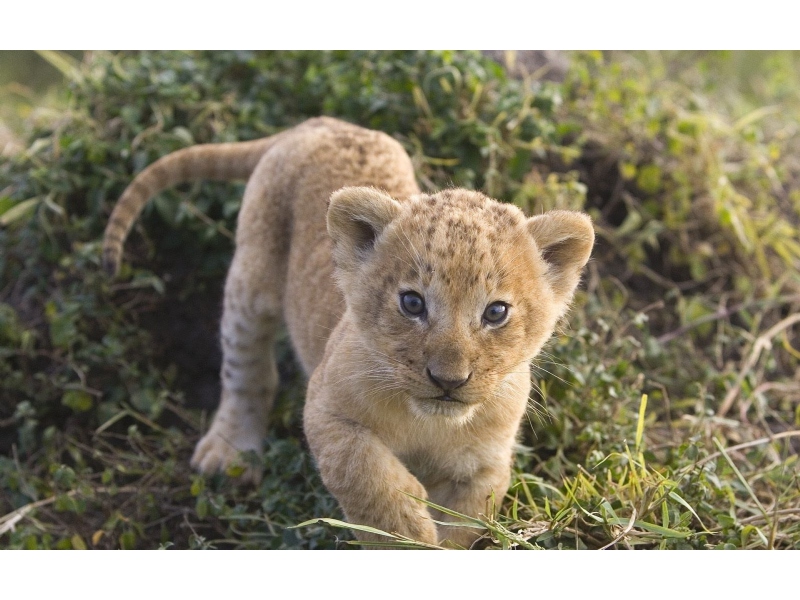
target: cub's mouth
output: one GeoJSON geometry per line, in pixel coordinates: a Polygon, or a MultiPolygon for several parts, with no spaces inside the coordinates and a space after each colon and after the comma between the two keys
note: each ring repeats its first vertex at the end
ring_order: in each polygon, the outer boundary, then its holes
{"type": "Polygon", "coordinates": [[[464,402],[456,397],[453,396],[447,393],[444,393],[440,395],[429,399],[439,401],[446,402],[459,403],[463,404],[464,402]]]}
{"type": "Polygon", "coordinates": [[[417,396],[412,403],[413,410],[421,415],[453,418],[459,421],[470,417],[476,407],[476,405],[450,393],[445,392],[435,396],[417,396]]]}

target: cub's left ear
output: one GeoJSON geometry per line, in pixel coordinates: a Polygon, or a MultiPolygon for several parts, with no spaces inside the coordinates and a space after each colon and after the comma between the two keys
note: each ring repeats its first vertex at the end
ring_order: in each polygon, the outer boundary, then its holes
{"type": "Polygon", "coordinates": [[[562,210],[554,210],[528,219],[528,229],[549,268],[546,275],[558,299],[568,305],[580,279],[582,269],[589,260],[595,237],[591,219],[585,214],[579,212],[562,210]]]}

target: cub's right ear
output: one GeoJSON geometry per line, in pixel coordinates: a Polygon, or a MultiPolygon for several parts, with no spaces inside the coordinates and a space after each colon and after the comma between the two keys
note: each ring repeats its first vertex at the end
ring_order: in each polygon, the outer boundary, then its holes
{"type": "Polygon", "coordinates": [[[363,187],[345,187],[333,193],[330,199],[327,214],[327,228],[334,245],[333,253],[336,266],[346,271],[352,271],[369,256],[377,239],[385,228],[400,213],[401,205],[387,194],[375,188],[363,187]]]}

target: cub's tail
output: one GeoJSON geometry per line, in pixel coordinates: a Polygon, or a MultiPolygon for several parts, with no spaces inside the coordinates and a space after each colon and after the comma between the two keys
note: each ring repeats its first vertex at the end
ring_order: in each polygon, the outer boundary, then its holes
{"type": "Polygon", "coordinates": [[[138,174],[125,190],[114,208],[104,233],[103,248],[103,266],[109,275],[115,276],[119,269],[124,242],[134,222],[150,198],[165,189],[179,183],[206,179],[213,180],[231,180],[248,178],[263,155],[276,140],[278,135],[247,142],[211,144],[199,145],[179,150],[161,158],[138,174]]]}

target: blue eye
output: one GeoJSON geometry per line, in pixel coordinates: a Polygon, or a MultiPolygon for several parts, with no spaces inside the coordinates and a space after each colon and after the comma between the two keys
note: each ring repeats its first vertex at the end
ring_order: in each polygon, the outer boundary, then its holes
{"type": "Polygon", "coordinates": [[[483,314],[483,319],[490,324],[498,324],[503,322],[507,318],[509,306],[503,302],[493,302],[487,306],[483,314]]]}
{"type": "Polygon", "coordinates": [[[400,303],[403,310],[407,315],[414,316],[421,316],[425,311],[425,303],[422,297],[417,292],[405,292],[400,295],[400,303]]]}

